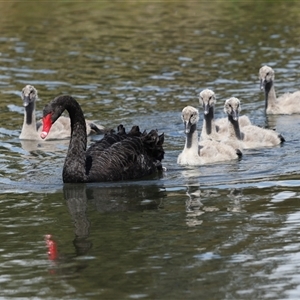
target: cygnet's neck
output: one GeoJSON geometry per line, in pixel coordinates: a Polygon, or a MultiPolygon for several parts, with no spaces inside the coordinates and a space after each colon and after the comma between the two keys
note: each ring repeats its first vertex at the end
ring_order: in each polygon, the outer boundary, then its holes
{"type": "Polygon", "coordinates": [[[204,114],[203,126],[202,131],[202,135],[212,135],[217,133],[214,118],[214,107],[210,107],[208,113],[206,114],[204,114]]]}
{"type": "Polygon", "coordinates": [[[190,129],[190,132],[186,134],[185,150],[184,148],[184,150],[198,154],[199,147],[198,146],[198,133],[196,124],[193,124],[190,129]]]}
{"type": "Polygon", "coordinates": [[[22,129],[20,136],[21,139],[32,139],[38,136],[36,125],[35,107],[35,103],[34,101],[25,106],[25,108],[24,119],[22,129]]]}
{"type": "Polygon", "coordinates": [[[271,107],[275,105],[276,101],[276,95],[275,88],[273,82],[274,81],[269,81],[271,82],[266,83],[265,88],[265,108],[266,110],[271,107]]]}
{"type": "Polygon", "coordinates": [[[238,140],[242,140],[242,137],[240,129],[238,120],[234,120],[232,116],[230,115],[228,116],[229,124],[229,135],[230,137],[234,137],[238,139],[238,140]]]}

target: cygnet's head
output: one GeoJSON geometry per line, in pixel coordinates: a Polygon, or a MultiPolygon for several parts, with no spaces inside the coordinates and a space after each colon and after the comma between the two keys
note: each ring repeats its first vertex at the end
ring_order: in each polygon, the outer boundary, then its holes
{"type": "Polygon", "coordinates": [[[273,82],[275,78],[275,74],[274,70],[270,67],[265,65],[266,66],[261,67],[259,71],[260,89],[263,90],[264,90],[267,84],[273,82]]]}
{"type": "Polygon", "coordinates": [[[22,90],[22,95],[21,95],[23,102],[23,106],[25,107],[29,105],[31,103],[37,100],[38,96],[37,91],[34,87],[35,86],[30,85],[26,85],[22,90]]]}
{"type": "Polygon", "coordinates": [[[239,114],[241,110],[240,102],[239,99],[235,98],[236,97],[232,97],[225,101],[224,107],[224,111],[228,116],[232,117],[233,120],[237,121],[239,117],[239,114]]]}
{"type": "Polygon", "coordinates": [[[199,120],[199,113],[197,109],[191,106],[186,106],[182,111],[182,115],[181,117],[185,127],[185,132],[187,135],[190,131],[192,126],[197,124],[199,120]]]}
{"type": "Polygon", "coordinates": [[[208,89],[204,89],[204,90],[200,92],[199,97],[199,102],[203,107],[204,113],[206,116],[209,112],[210,108],[212,108],[215,106],[216,102],[216,98],[215,94],[212,90],[208,89]]]}

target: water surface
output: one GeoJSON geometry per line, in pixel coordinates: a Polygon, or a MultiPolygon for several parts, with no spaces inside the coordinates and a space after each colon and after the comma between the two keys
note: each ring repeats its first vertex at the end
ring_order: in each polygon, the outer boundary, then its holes
{"type": "MultiPolygon", "coordinates": [[[[276,73],[277,94],[298,89],[300,77],[299,65],[300,7],[297,2],[249,2],[160,3],[109,2],[77,3],[1,3],[0,70],[1,117],[0,122],[0,232],[2,242],[0,252],[0,295],[5,298],[74,299],[294,299],[300,298],[299,275],[299,172],[299,130],[300,116],[265,116],[263,94],[259,91],[258,70],[264,63],[272,66],[276,73]],[[66,185],[62,183],[61,172],[69,141],[40,143],[19,141],[19,136],[23,120],[23,109],[19,91],[28,83],[38,88],[37,117],[41,116],[43,105],[62,92],[72,94],[80,103],[86,117],[108,127],[115,127],[121,123],[128,129],[137,123],[142,130],[156,128],[165,134],[165,172],[162,177],[130,182],[66,185]],[[180,119],[180,112],[186,104],[198,107],[198,93],[205,88],[213,89],[217,96],[216,117],[223,117],[224,100],[234,95],[242,101],[242,113],[248,115],[254,124],[275,129],[287,139],[282,146],[244,151],[242,160],[191,168],[178,166],[175,162],[184,144],[183,126],[180,119]],[[47,245],[45,235],[52,235],[47,245]]],[[[92,137],[89,143],[100,138],[92,137]]]]}

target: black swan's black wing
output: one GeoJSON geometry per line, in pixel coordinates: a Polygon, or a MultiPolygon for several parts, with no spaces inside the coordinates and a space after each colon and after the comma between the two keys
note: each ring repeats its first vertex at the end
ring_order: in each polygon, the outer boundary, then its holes
{"type": "Polygon", "coordinates": [[[94,152],[98,153],[98,152],[108,148],[114,144],[123,140],[129,137],[138,136],[136,137],[142,136],[142,134],[138,126],[133,126],[131,130],[127,133],[126,132],[125,128],[121,123],[117,128],[117,134],[113,131],[107,132],[102,139],[98,141],[91,145],[87,151],[87,156],[89,155],[93,156],[94,154],[93,155],[94,152]]]}
{"type": "Polygon", "coordinates": [[[157,131],[153,130],[148,133],[145,132],[140,134],[140,136],[128,136],[122,140],[113,144],[109,147],[103,149],[102,144],[97,150],[97,144],[93,144],[93,149],[87,151],[86,160],[86,174],[88,182],[111,181],[134,179],[141,178],[145,176],[150,175],[162,169],[161,162],[164,156],[164,151],[163,147],[164,135],[158,135],[157,131]]]}
{"type": "Polygon", "coordinates": [[[127,135],[124,127],[121,123],[117,128],[117,133],[115,133],[112,129],[110,132],[106,132],[106,133],[102,139],[98,141],[91,145],[87,151],[87,155],[89,155],[93,156],[94,154],[93,155],[94,152],[97,153],[103,150],[108,148],[115,143],[119,142],[124,139],[128,137],[128,135],[127,135]]]}

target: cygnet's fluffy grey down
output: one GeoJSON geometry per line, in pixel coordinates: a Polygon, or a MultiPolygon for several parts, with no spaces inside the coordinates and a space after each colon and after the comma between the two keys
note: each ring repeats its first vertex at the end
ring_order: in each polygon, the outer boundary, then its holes
{"type": "MultiPolygon", "coordinates": [[[[38,92],[33,85],[26,85],[22,90],[21,96],[23,101],[24,111],[24,119],[22,129],[19,138],[23,140],[43,140],[40,136],[42,129],[42,122],[36,122],[35,105],[38,98],[38,92]]],[[[47,140],[63,139],[70,138],[71,135],[70,118],[63,116],[61,116],[53,126],[53,127],[47,138],[47,140]]],[[[107,130],[102,126],[96,125],[89,121],[86,121],[87,135],[95,133],[100,134],[105,132],[107,130]]]]}
{"type": "Polygon", "coordinates": [[[261,67],[259,71],[259,75],[260,83],[261,90],[263,90],[265,94],[265,110],[267,114],[295,114],[300,113],[300,90],[293,93],[286,93],[277,98],[276,99],[276,94],[274,85],[275,73],[273,69],[266,65],[261,67]]]}
{"type": "Polygon", "coordinates": [[[237,142],[239,146],[243,149],[257,148],[264,147],[269,147],[276,146],[284,142],[284,138],[279,134],[276,131],[259,127],[254,125],[250,125],[240,128],[238,120],[241,107],[239,99],[233,97],[225,101],[224,110],[228,117],[229,128],[228,135],[228,139],[232,140],[237,142]]]}
{"type": "MultiPolygon", "coordinates": [[[[216,95],[211,89],[205,89],[199,93],[199,104],[203,107],[204,117],[202,130],[201,135],[201,140],[209,139],[220,140],[224,139],[224,134],[226,134],[228,130],[228,119],[226,118],[214,119],[214,112],[216,101],[216,95]]],[[[245,127],[243,126],[252,125],[250,119],[246,116],[241,116],[239,119],[239,123],[240,127],[245,127]]]]}
{"type": "Polygon", "coordinates": [[[206,140],[199,142],[198,137],[197,124],[199,120],[199,113],[197,109],[191,106],[186,106],[182,111],[182,119],[184,126],[186,137],[185,145],[183,151],[179,155],[177,161],[178,165],[193,165],[193,166],[213,163],[231,160],[239,158],[242,154],[239,150],[235,150],[235,149],[221,142],[216,141],[212,140],[206,140]]]}

